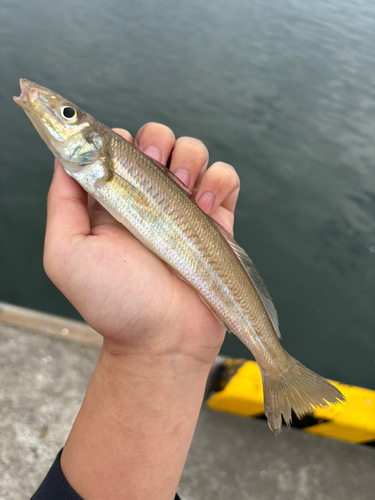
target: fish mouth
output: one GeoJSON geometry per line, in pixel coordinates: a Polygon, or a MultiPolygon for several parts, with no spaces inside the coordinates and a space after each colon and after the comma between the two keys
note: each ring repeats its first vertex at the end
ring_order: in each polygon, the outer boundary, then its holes
{"type": "Polygon", "coordinates": [[[30,89],[30,84],[32,84],[32,82],[24,78],[21,78],[20,81],[21,94],[18,96],[13,97],[13,99],[21,108],[26,109],[30,109],[30,101],[29,97],[30,89]]]}

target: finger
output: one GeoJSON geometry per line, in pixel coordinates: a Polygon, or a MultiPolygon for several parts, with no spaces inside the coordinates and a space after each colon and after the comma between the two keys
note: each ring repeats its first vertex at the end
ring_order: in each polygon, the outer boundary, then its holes
{"type": "Polygon", "coordinates": [[[45,242],[45,264],[46,270],[52,258],[62,254],[67,249],[71,247],[72,241],[76,238],[81,238],[87,236],[90,232],[90,223],[87,208],[87,194],[77,182],[66,174],[60,162],[55,159],[55,171],[50,188],[47,201],[47,220],[45,242]]]}
{"type": "Polygon", "coordinates": [[[112,130],[116,133],[121,136],[125,139],[130,143],[133,144],[133,140],[132,136],[129,131],[126,130],[121,128],[113,128],[112,130]]]}
{"type": "Polygon", "coordinates": [[[175,143],[172,153],[170,166],[170,170],[187,186],[192,190],[203,175],[207,167],[209,156],[206,146],[199,140],[189,137],[180,137],[175,143]]]}
{"type": "Polygon", "coordinates": [[[47,217],[46,238],[54,238],[58,237],[61,240],[67,240],[78,235],[88,235],[90,232],[89,220],[87,210],[87,194],[80,185],[65,172],[60,162],[55,159],[55,171],[50,188],[47,201],[47,217]]]}
{"type": "Polygon", "coordinates": [[[215,211],[211,213],[211,217],[221,224],[221,226],[232,236],[233,236],[234,214],[226,209],[222,206],[219,206],[215,211]]]}
{"type": "Polygon", "coordinates": [[[165,166],[175,143],[175,137],[172,131],[169,127],[158,123],[150,122],[143,126],[139,131],[135,139],[135,146],[147,155],[158,161],[165,166]]]}
{"type": "Polygon", "coordinates": [[[223,162],[217,162],[210,167],[205,173],[204,175],[195,199],[198,205],[205,212],[210,215],[220,206],[226,209],[232,213],[234,212],[235,207],[238,196],[240,184],[239,178],[233,167],[223,162]]]}

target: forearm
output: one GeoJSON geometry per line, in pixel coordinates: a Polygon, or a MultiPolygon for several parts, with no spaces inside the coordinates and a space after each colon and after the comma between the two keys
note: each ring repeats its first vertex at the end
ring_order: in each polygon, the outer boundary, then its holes
{"type": "Polygon", "coordinates": [[[197,421],[209,367],[182,356],[174,355],[161,357],[113,355],[104,347],[91,380],[83,403],[63,452],[61,460],[62,469],[71,486],[86,500],[113,499],[129,499],[140,500],[152,498],[156,500],[173,500],[197,421]]]}

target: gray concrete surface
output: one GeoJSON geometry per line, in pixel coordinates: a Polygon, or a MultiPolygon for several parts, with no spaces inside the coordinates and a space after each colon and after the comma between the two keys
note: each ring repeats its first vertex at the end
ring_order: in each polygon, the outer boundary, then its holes
{"type": "MultiPolygon", "coordinates": [[[[203,406],[193,442],[179,487],[179,492],[184,500],[225,500],[229,499],[268,500],[369,500],[375,498],[375,448],[345,443],[306,434],[302,431],[292,429],[275,438],[269,430],[265,421],[240,417],[212,411],[203,406]]],[[[22,500],[30,498],[49,468],[57,452],[63,445],[81,402],[98,356],[98,348],[56,338],[0,322],[0,500],[22,500]]]]}

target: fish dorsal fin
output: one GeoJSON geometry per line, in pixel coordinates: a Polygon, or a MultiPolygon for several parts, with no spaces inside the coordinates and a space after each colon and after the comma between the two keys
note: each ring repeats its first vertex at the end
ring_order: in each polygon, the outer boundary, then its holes
{"type": "Polygon", "coordinates": [[[226,240],[240,261],[251,280],[261,299],[278,338],[281,338],[278,323],[278,318],[276,310],[266,286],[254,264],[250,258],[246,253],[236,242],[233,238],[219,223],[212,219],[213,223],[226,240]]]}
{"type": "Polygon", "coordinates": [[[178,185],[190,196],[192,195],[192,191],[176,176],[170,171],[170,169],[150,157],[157,167],[158,167],[171,179],[178,185]]]}

